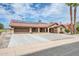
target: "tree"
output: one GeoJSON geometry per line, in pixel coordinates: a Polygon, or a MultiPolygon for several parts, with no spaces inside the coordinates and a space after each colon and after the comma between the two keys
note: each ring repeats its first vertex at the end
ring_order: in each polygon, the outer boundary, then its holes
{"type": "Polygon", "coordinates": [[[76,29],[79,33],[79,25],[76,29]]]}
{"type": "Polygon", "coordinates": [[[79,4],[77,3],[73,3],[74,11],[74,34],[76,34],[76,17],[77,7],[79,4]]]}
{"type": "Polygon", "coordinates": [[[4,26],[1,22],[0,24],[0,29],[3,29],[4,27],[4,26]]]}
{"type": "Polygon", "coordinates": [[[70,31],[72,35],[73,31],[73,29],[72,31],[73,27],[72,16],[72,11],[73,3],[66,3],[66,5],[70,7],[70,20],[71,24],[70,22],[71,27],[71,31],[70,31]]]}
{"type": "Polygon", "coordinates": [[[69,29],[65,29],[65,32],[68,33],[71,31],[69,29]]]}

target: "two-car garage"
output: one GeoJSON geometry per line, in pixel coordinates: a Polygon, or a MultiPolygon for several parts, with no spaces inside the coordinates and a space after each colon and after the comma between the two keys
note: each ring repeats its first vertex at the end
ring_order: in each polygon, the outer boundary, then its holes
{"type": "Polygon", "coordinates": [[[29,32],[29,28],[25,28],[17,27],[18,28],[14,28],[14,33],[28,33],[29,32]]]}

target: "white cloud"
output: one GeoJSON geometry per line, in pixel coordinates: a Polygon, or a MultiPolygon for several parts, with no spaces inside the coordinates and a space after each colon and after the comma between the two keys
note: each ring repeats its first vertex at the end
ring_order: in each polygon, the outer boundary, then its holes
{"type": "Polygon", "coordinates": [[[48,7],[43,10],[43,15],[48,16],[48,15],[57,14],[55,15],[60,14],[61,10],[62,9],[57,7],[61,7],[59,5],[61,4],[52,4],[52,5],[48,7]]]}
{"type": "MultiPolygon", "coordinates": [[[[1,8],[0,10],[0,13],[2,13],[5,14],[6,16],[10,21],[11,19],[22,20],[23,18],[25,18],[25,17],[32,17],[32,18],[37,18],[37,20],[41,19],[40,16],[44,17],[51,16],[52,17],[54,15],[56,16],[56,15],[59,16],[62,13],[62,10],[63,10],[63,5],[62,4],[56,4],[54,3],[54,4],[52,4],[49,6],[46,7],[40,10],[38,10],[36,11],[36,10],[34,10],[30,7],[31,3],[30,4],[28,3],[27,4],[21,4],[20,2],[18,5],[17,3],[11,4],[12,7],[15,8],[13,9],[15,11],[15,14],[11,14],[5,10],[1,8]],[[22,17],[18,15],[22,15],[22,17]],[[28,15],[31,15],[31,16],[28,16],[28,15]]],[[[39,6],[39,4],[36,5],[37,8],[39,6]]],[[[42,20],[45,20],[45,19],[42,19],[42,20]]],[[[46,20],[47,21],[47,20],[46,20]]]]}
{"type": "MultiPolygon", "coordinates": [[[[49,15],[51,18],[52,16],[55,17],[55,16],[60,16],[62,12],[63,9],[63,5],[62,4],[55,4],[56,3],[52,4],[50,6],[48,6],[40,10],[33,10],[33,8],[32,7],[30,7],[31,3],[30,4],[28,3],[28,4],[12,4],[13,7],[14,7],[14,10],[16,14],[15,15],[9,15],[8,18],[12,19],[11,18],[17,19],[17,20],[23,20],[23,18],[25,18],[25,20],[28,20],[26,18],[29,17],[39,20],[41,19],[42,21],[47,21],[48,22],[49,20],[45,20],[46,18],[45,19],[43,17],[48,17],[49,15]],[[21,16],[19,16],[20,14],[21,16]],[[40,17],[41,15],[42,17],[40,17]],[[30,15],[30,16],[27,16],[30,15]],[[23,16],[21,17],[21,16],[23,16]]],[[[38,7],[39,6],[39,4],[36,5],[35,7],[38,7]]],[[[35,21],[36,21],[36,20],[35,21]]]]}
{"type": "Polygon", "coordinates": [[[0,8],[0,14],[1,14],[5,15],[9,13],[1,7],[0,8]]]}
{"type": "Polygon", "coordinates": [[[16,14],[21,14],[25,12],[25,10],[23,4],[12,4],[11,6],[13,7],[16,14]]]}

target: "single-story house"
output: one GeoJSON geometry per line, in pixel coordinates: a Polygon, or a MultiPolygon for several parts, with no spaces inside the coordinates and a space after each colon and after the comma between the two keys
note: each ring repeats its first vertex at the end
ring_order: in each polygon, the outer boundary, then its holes
{"type": "Polygon", "coordinates": [[[42,33],[46,32],[51,33],[64,33],[65,31],[65,26],[62,24],[54,23],[50,23],[36,22],[26,22],[13,20],[10,22],[10,27],[12,28],[14,33],[35,33],[33,32],[38,33],[42,33]]]}

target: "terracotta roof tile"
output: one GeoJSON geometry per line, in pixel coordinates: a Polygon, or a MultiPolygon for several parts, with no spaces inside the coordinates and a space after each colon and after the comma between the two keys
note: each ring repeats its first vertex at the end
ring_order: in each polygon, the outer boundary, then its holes
{"type": "Polygon", "coordinates": [[[20,26],[25,27],[47,27],[51,24],[46,23],[42,23],[41,21],[41,23],[37,22],[25,22],[17,21],[13,20],[12,22],[11,20],[10,26],[18,26],[22,27],[20,26]]]}
{"type": "Polygon", "coordinates": [[[61,26],[61,25],[64,26],[64,27],[66,26],[62,24],[60,25],[60,24],[56,23],[51,23],[53,22],[49,23],[37,22],[28,22],[20,21],[12,20],[10,24],[10,26],[21,27],[48,27],[52,26],[56,24],[57,26],[55,27],[61,26]]]}

